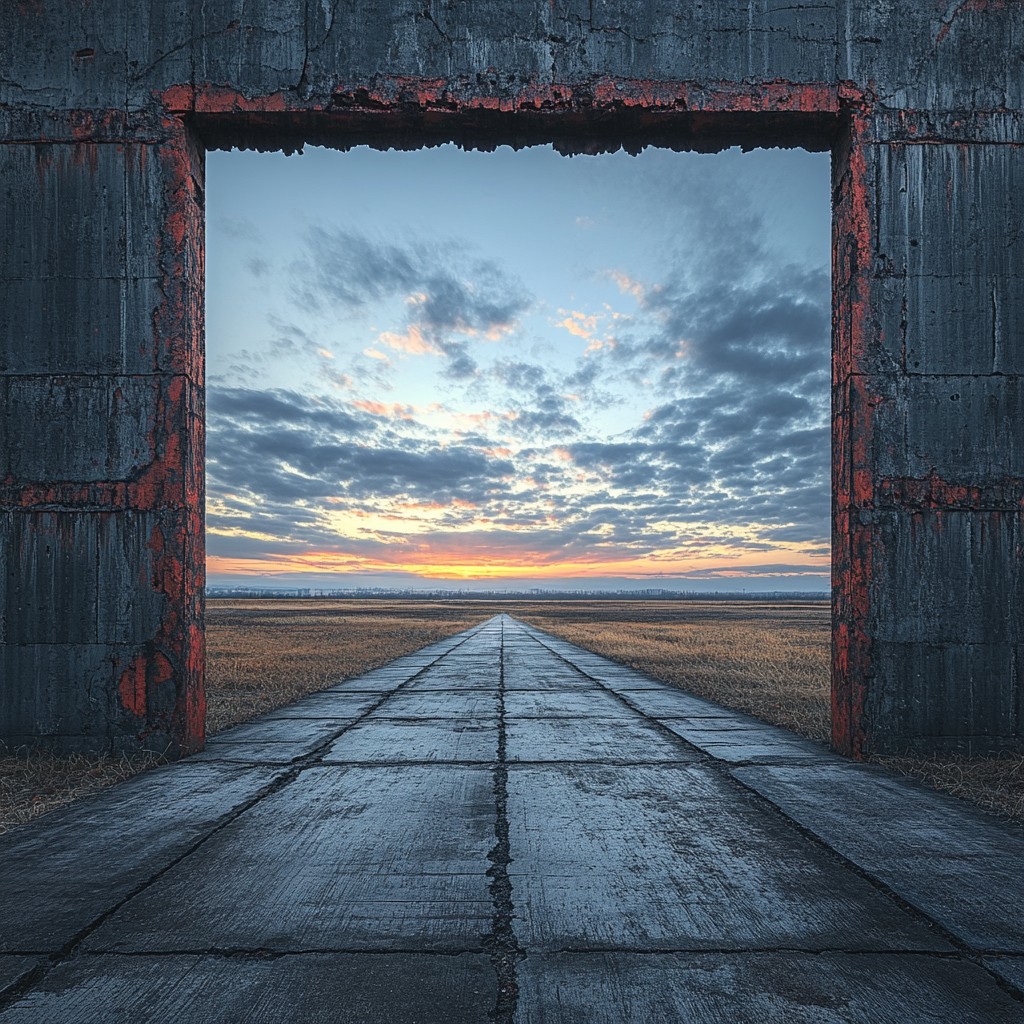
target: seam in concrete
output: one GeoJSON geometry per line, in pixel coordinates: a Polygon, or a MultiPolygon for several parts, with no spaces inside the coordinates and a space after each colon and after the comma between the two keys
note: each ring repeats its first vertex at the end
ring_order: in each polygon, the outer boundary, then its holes
{"type": "Polygon", "coordinates": [[[505,686],[504,675],[504,614],[500,619],[498,699],[498,759],[493,771],[496,812],[495,825],[496,843],[487,856],[493,866],[486,872],[491,878],[490,890],[494,906],[492,932],[485,940],[496,976],[496,1004],[489,1017],[496,1024],[512,1024],[518,1003],[517,962],[523,955],[516,938],[512,924],[515,915],[512,897],[512,884],[508,869],[511,859],[509,843],[508,798],[508,764],[506,756],[505,686]]]}
{"type": "Polygon", "coordinates": [[[332,947],[299,947],[292,949],[261,947],[186,947],[163,950],[83,950],[78,957],[98,960],[107,958],[145,959],[185,956],[209,957],[226,960],[255,961],[271,960],[294,957],[330,955],[419,957],[424,956],[443,958],[466,956],[482,957],[486,954],[478,947],[443,949],[404,949],[392,947],[332,947]]]}
{"type": "Polygon", "coordinates": [[[646,947],[640,948],[625,946],[594,946],[578,947],[568,946],[538,951],[536,955],[546,957],[565,954],[574,955],[585,955],[628,954],[632,956],[684,955],[691,956],[700,955],[717,956],[775,954],[788,955],[821,956],[834,955],[875,957],[879,956],[920,957],[941,960],[950,960],[968,963],[976,963],[973,957],[967,956],[961,951],[940,951],[917,948],[899,948],[895,949],[875,948],[805,947],[790,945],[741,947],[685,946],[646,947]]]}

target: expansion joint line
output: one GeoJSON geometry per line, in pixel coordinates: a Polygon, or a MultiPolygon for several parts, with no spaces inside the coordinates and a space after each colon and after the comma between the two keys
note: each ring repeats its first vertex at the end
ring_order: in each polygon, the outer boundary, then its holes
{"type": "Polygon", "coordinates": [[[509,846],[509,825],[507,809],[508,791],[508,774],[506,740],[504,662],[504,615],[500,620],[498,701],[499,705],[498,751],[493,773],[493,785],[496,807],[495,829],[496,843],[488,855],[491,865],[487,873],[491,880],[490,889],[493,905],[492,929],[485,941],[496,976],[497,989],[495,1007],[490,1016],[496,1024],[512,1024],[518,1000],[517,962],[524,955],[517,942],[512,925],[514,914],[511,882],[507,868],[511,860],[509,846]]]}

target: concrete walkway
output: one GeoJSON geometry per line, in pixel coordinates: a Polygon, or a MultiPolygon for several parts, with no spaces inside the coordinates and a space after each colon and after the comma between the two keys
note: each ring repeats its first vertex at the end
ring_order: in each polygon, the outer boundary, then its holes
{"type": "Polygon", "coordinates": [[[321,1022],[587,1024],[622,1022],[1020,1024],[1024,1019],[1024,832],[917,785],[834,757],[815,744],[671,688],[504,616],[218,737],[203,755],[147,774],[0,839],[0,1021],[6,1022],[321,1022]]]}

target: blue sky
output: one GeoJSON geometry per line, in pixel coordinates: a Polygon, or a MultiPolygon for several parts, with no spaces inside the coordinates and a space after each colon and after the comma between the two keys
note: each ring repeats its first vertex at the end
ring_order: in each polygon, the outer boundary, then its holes
{"type": "Polygon", "coordinates": [[[829,191],[827,155],[782,150],[700,155],[658,150],[566,158],[547,147],[480,153],[447,146],[410,152],[308,150],[301,155],[210,153],[207,178],[208,573],[211,584],[310,585],[663,586],[687,589],[824,589],[828,583],[829,481],[829,191]]]}

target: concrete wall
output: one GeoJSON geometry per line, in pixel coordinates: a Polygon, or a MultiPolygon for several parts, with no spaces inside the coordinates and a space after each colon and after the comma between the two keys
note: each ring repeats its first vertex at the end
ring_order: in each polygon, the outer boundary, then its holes
{"type": "Polygon", "coordinates": [[[0,737],[68,749],[196,748],[202,744],[203,380],[202,352],[203,147],[291,148],[305,141],[409,147],[439,137],[474,146],[554,140],[564,150],[634,149],[645,142],[712,150],[731,143],[805,145],[835,153],[834,503],[836,744],[849,753],[903,749],[1021,749],[1024,492],[1022,293],[1024,5],[1017,0],[882,0],[630,2],[626,0],[425,0],[167,0],[163,2],[19,0],[0,9],[0,309],[0,737]]]}

